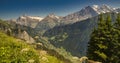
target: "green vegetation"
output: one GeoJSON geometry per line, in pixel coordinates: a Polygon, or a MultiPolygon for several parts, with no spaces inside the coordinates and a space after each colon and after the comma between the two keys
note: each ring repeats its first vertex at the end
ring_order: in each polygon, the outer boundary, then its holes
{"type": "Polygon", "coordinates": [[[104,19],[102,13],[99,17],[98,27],[94,29],[94,30],[91,35],[90,42],[89,40],[88,52],[87,54],[90,59],[103,62],[104,63],[120,63],[120,48],[119,50],[120,46],[120,14],[117,15],[117,18],[115,24],[112,23],[111,15],[107,14],[109,15],[104,19]]]}
{"type": "Polygon", "coordinates": [[[62,42],[68,37],[67,33],[62,33],[64,34],[57,35],[50,38],[51,41],[54,42],[62,42]]]}
{"type": "Polygon", "coordinates": [[[8,27],[10,26],[7,22],[3,21],[0,19],[0,24],[1,28],[5,26],[8,27]]]}
{"type": "MultiPolygon", "coordinates": [[[[43,37],[40,39],[38,40],[41,41],[43,44],[43,46],[38,46],[37,49],[39,49],[46,50],[49,55],[54,57],[52,58],[55,58],[55,57],[61,62],[62,61],[64,63],[73,63],[69,60],[73,57],[72,56],[69,52],[69,55],[68,53],[65,49],[61,47],[62,48],[56,48],[46,40],[48,39],[44,37],[43,39],[43,37]]],[[[53,60],[54,60],[55,59],[53,59],[53,60]]],[[[56,63],[56,62],[55,61],[55,63],[56,63]]]]}
{"type": "Polygon", "coordinates": [[[41,63],[52,63],[50,62],[55,63],[63,63],[65,62],[61,61],[55,57],[47,54],[43,56],[42,56],[40,60],[41,63]]]}
{"type": "MultiPolygon", "coordinates": [[[[8,63],[12,63],[10,62],[15,63],[15,62],[18,63],[27,63],[31,61],[31,62],[34,61],[33,63],[52,63],[50,62],[55,63],[66,63],[66,60],[68,59],[66,59],[61,55],[56,52],[57,51],[52,51],[52,48],[53,50],[53,46],[46,42],[48,40],[42,40],[44,44],[47,44],[47,47],[46,45],[45,45],[41,47],[43,49],[34,50],[36,49],[34,49],[36,45],[32,44],[30,45],[29,43],[29,45],[25,43],[25,41],[19,39],[15,39],[18,38],[16,35],[20,33],[24,30],[30,31],[27,33],[29,33],[34,36],[33,31],[31,28],[18,25],[14,23],[12,23],[12,25],[5,21],[1,20],[0,21],[0,61],[1,59],[0,63],[4,63],[2,62],[8,63]],[[40,54],[39,55],[40,51],[45,51],[48,52],[44,55],[40,54]],[[49,47],[51,47],[52,47],[51,51],[50,49],[49,51],[49,47]],[[16,37],[17,38],[15,38],[11,37],[12,35],[13,36],[16,37]],[[46,46],[46,49],[44,49],[44,46],[46,46]],[[48,47],[48,44],[49,45],[51,46],[48,47]],[[5,33],[2,33],[3,32],[5,33]],[[10,36],[7,36],[8,35],[10,36]],[[56,53],[58,54],[55,54],[56,53]]],[[[68,63],[70,63],[69,61],[68,63]]]]}
{"type": "Polygon", "coordinates": [[[12,37],[8,36],[5,34],[1,32],[0,33],[0,63],[52,63],[50,62],[55,63],[64,63],[64,61],[62,61],[57,58],[55,57],[57,56],[53,56],[48,53],[46,53],[48,52],[40,49],[36,50],[33,48],[33,46],[27,44],[23,41],[19,39],[16,39],[12,37]],[[43,53],[41,52],[44,51],[43,53]]]}
{"type": "Polygon", "coordinates": [[[39,63],[39,57],[35,50],[24,42],[18,39],[16,39],[12,37],[8,36],[5,34],[0,32],[0,63],[26,63],[30,62],[39,63]]]}

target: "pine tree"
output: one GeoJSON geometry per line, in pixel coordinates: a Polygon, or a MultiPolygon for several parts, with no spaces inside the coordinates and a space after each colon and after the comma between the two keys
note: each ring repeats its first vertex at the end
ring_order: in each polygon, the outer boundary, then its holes
{"type": "Polygon", "coordinates": [[[93,60],[99,61],[103,62],[101,61],[106,61],[107,56],[105,55],[107,54],[104,54],[105,49],[107,49],[107,47],[105,45],[105,34],[106,30],[105,32],[106,28],[106,24],[103,18],[103,15],[102,14],[100,15],[98,20],[99,20],[98,24],[98,28],[94,30],[92,34],[91,33],[91,37],[88,48],[88,57],[93,60]]]}
{"type": "Polygon", "coordinates": [[[105,53],[107,57],[105,62],[109,63],[112,62],[112,59],[114,55],[112,54],[113,50],[112,46],[113,48],[114,36],[113,38],[114,33],[114,29],[112,23],[111,16],[112,15],[108,14],[106,20],[106,27],[105,36],[105,40],[106,44],[104,44],[108,47],[107,48],[104,52],[105,53]]]}
{"type": "Polygon", "coordinates": [[[116,63],[120,63],[120,12],[117,16],[117,17],[116,21],[114,25],[114,29],[113,33],[114,31],[113,36],[113,42],[112,42],[114,47],[111,48],[113,49],[112,54],[113,54],[111,59],[112,61],[111,62],[117,61],[116,62],[116,63]]]}

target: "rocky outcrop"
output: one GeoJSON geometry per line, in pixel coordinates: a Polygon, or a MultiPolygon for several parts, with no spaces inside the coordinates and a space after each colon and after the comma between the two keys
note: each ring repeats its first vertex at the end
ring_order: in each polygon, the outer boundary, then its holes
{"type": "Polygon", "coordinates": [[[26,31],[24,31],[22,32],[18,34],[17,33],[17,37],[21,39],[27,41],[25,42],[32,44],[30,43],[35,43],[35,40],[30,36],[29,35],[26,31]]]}
{"type": "Polygon", "coordinates": [[[78,60],[82,63],[102,63],[102,62],[91,60],[87,59],[89,58],[85,56],[82,57],[78,60]]]}

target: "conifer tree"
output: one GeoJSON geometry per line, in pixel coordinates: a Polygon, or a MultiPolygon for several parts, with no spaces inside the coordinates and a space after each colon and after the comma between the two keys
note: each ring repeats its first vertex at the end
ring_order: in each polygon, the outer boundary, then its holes
{"type": "Polygon", "coordinates": [[[107,44],[105,44],[107,48],[104,52],[105,53],[107,57],[105,62],[106,62],[110,63],[112,60],[111,61],[112,57],[113,56],[115,55],[113,55],[112,54],[113,48],[114,36],[113,38],[114,32],[113,26],[112,23],[111,16],[112,15],[108,14],[105,22],[106,22],[106,26],[105,37],[105,43],[107,44]]]}
{"type": "Polygon", "coordinates": [[[111,59],[112,61],[111,62],[117,61],[116,62],[116,63],[120,63],[120,12],[117,16],[116,23],[115,21],[114,28],[113,38],[113,42],[112,42],[114,47],[111,48],[113,48],[112,53],[113,54],[111,59]]]}
{"type": "Polygon", "coordinates": [[[98,28],[94,30],[92,34],[91,33],[91,37],[88,48],[88,57],[91,59],[98,61],[106,61],[107,56],[106,55],[104,52],[106,48],[107,50],[107,47],[105,45],[105,34],[106,30],[105,32],[106,28],[106,24],[103,18],[103,15],[101,14],[98,19],[99,20],[98,24],[98,28]]]}

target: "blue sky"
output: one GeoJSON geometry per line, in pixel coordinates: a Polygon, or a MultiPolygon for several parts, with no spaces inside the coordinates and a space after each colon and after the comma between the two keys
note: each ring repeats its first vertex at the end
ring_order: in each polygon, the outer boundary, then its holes
{"type": "Polygon", "coordinates": [[[51,13],[54,13],[59,16],[64,16],[70,13],[71,13],[81,10],[79,9],[86,7],[84,6],[93,5],[95,4],[98,5],[106,4],[113,7],[120,7],[120,0],[0,0],[0,18],[5,19],[9,19],[16,18],[24,14],[34,16],[39,16],[43,17],[51,13]]]}

